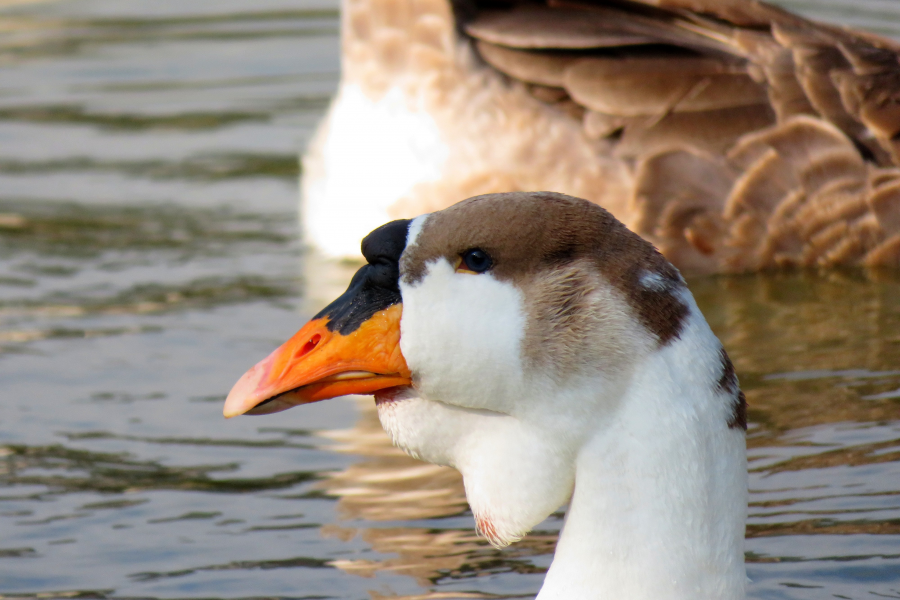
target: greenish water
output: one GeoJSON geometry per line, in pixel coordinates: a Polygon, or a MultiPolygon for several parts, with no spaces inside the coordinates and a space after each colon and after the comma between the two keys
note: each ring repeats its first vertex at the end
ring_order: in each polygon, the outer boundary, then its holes
{"type": "MultiPolygon", "coordinates": [[[[235,598],[530,597],[538,590],[563,517],[555,514],[520,544],[498,552],[476,537],[456,473],[412,461],[390,448],[373,415],[371,401],[334,400],[268,417],[222,420],[223,396],[241,373],[295,331],[347,276],[353,266],[310,263],[296,240],[298,158],[338,83],[338,0],[61,0],[0,5],[0,590],[0,598],[235,598]]],[[[753,599],[900,598],[900,274],[833,272],[710,278],[690,282],[700,304],[733,357],[750,403],[751,502],[747,554],[753,599]]],[[[786,4],[815,16],[900,35],[900,2],[794,1],[786,4]]]]}

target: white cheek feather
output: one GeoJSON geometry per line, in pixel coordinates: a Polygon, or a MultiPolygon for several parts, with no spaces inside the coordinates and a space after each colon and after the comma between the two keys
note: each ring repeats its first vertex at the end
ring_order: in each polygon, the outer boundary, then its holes
{"type": "Polygon", "coordinates": [[[525,386],[521,347],[526,321],[522,294],[513,284],[499,281],[489,274],[476,275],[456,273],[453,267],[444,257],[428,264],[426,275],[414,284],[400,283],[403,300],[400,346],[418,388],[425,397],[433,397],[454,405],[486,409],[506,413],[514,412],[525,386]]]}
{"type": "Polygon", "coordinates": [[[409,193],[416,184],[438,179],[448,155],[448,149],[433,118],[427,112],[411,110],[407,99],[399,88],[392,88],[378,101],[370,100],[357,85],[343,83],[304,160],[304,174],[302,180],[302,223],[307,243],[313,244],[330,256],[358,256],[360,240],[372,230],[391,220],[387,208],[409,193]]]}

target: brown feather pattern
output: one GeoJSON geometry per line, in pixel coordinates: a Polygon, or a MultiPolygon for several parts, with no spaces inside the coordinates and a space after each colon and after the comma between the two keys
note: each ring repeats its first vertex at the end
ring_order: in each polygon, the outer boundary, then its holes
{"type": "Polygon", "coordinates": [[[900,232],[900,185],[893,167],[900,163],[900,64],[897,43],[868,34],[860,35],[808,21],[763,3],[734,0],[671,0],[567,2],[527,5],[476,16],[466,27],[487,62],[507,75],[526,82],[557,86],[585,109],[584,126],[588,137],[612,139],[612,153],[634,163],[633,224],[681,267],[701,271],[738,271],[790,265],[867,264],[900,264],[897,237],[900,232]],[[553,39],[565,40],[563,20],[610,36],[640,35],[647,43],[584,45],[579,52],[553,39]],[[552,20],[558,10],[560,15],[540,45],[517,43],[552,20]]]}
{"type": "MultiPolygon", "coordinates": [[[[379,70],[369,77],[368,88],[385,90],[397,73],[415,73],[419,83],[428,77],[431,97],[469,96],[499,81],[492,113],[463,112],[470,122],[505,126],[520,132],[532,126],[534,142],[509,155],[522,163],[521,173],[505,167],[436,184],[420,191],[433,205],[411,211],[412,201],[398,203],[397,217],[440,207],[480,192],[550,189],[583,196],[602,204],[654,244],[680,268],[703,272],[744,271],[786,266],[900,265],[900,44],[892,40],[810,21],[756,0],[453,0],[348,0],[350,34],[344,42],[349,72],[365,61],[379,60],[379,70]],[[581,129],[580,166],[586,147],[596,154],[596,166],[571,168],[570,186],[564,176],[539,178],[539,173],[572,158],[541,155],[542,148],[563,148],[561,127],[581,129]],[[477,74],[480,87],[456,88],[462,70],[477,74]],[[476,54],[482,62],[474,66],[459,57],[460,47],[476,54]],[[528,118],[515,94],[529,94],[528,118]],[[404,38],[400,31],[419,32],[404,38]]],[[[493,132],[471,143],[491,144],[493,132]]]]}

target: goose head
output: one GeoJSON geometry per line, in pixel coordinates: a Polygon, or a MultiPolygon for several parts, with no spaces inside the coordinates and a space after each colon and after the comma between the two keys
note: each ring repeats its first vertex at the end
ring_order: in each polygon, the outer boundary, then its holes
{"type": "Polygon", "coordinates": [[[564,195],[542,192],[485,195],[471,198],[439,212],[383,225],[364,239],[361,250],[368,262],[353,278],[348,289],[287,342],[239,379],[226,400],[224,415],[263,414],[346,394],[374,394],[381,423],[396,444],[415,458],[459,469],[479,532],[498,548],[515,541],[568,501],[565,527],[539,598],[741,598],[744,593],[743,536],[746,511],[745,406],[730,361],[698,309],[680,274],[650,245],[597,205],[564,195]]]}

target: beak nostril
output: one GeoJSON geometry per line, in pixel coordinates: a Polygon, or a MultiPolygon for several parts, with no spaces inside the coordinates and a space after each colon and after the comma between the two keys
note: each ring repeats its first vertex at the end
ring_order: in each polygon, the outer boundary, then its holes
{"type": "Polygon", "coordinates": [[[303,356],[307,354],[315,348],[318,344],[321,339],[321,334],[315,334],[306,342],[297,354],[298,358],[303,356]]]}

